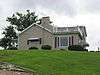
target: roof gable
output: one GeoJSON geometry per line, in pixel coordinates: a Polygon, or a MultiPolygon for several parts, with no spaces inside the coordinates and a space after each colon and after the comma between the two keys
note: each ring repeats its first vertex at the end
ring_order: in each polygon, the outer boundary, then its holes
{"type": "Polygon", "coordinates": [[[35,23],[31,25],[25,29],[20,33],[19,34],[19,35],[25,32],[33,26],[37,26],[51,33],[53,32],[48,29],[38,24],[35,23]]]}

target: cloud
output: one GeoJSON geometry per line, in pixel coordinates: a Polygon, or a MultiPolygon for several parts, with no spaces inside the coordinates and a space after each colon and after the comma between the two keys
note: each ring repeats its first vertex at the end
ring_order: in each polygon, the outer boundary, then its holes
{"type": "Polygon", "coordinates": [[[13,7],[20,8],[20,9],[27,8],[31,8],[32,9],[33,8],[34,9],[38,7],[39,6],[43,7],[44,8],[53,10],[58,13],[64,13],[64,14],[72,16],[72,15],[76,14],[77,11],[73,8],[75,8],[75,3],[74,5],[75,1],[69,0],[16,0],[15,3],[14,5],[13,3],[13,7]]]}
{"type": "Polygon", "coordinates": [[[100,0],[83,0],[82,3],[84,4],[85,10],[89,12],[93,13],[97,14],[95,13],[100,13],[100,0]]]}

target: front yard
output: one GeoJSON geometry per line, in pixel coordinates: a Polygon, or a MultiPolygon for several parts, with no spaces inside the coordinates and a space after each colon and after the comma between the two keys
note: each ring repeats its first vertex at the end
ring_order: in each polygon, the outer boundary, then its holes
{"type": "Polygon", "coordinates": [[[7,62],[15,64],[32,70],[33,71],[39,74],[40,75],[100,75],[100,53],[98,52],[82,52],[66,51],[50,50],[33,50],[27,51],[23,50],[25,51],[10,50],[6,51],[7,50],[1,50],[0,53],[0,62],[7,62]]]}

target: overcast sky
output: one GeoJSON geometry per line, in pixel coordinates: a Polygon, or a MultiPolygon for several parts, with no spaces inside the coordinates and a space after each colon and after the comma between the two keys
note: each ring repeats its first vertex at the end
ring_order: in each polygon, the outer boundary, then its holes
{"type": "Polygon", "coordinates": [[[0,33],[2,32],[2,28],[7,26],[9,24],[5,22],[6,18],[7,17],[12,15],[13,13],[18,12],[25,12],[25,10],[30,9],[28,10],[35,11],[36,13],[39,17],[46,16],[50,16],[51,20],[52,20],[54,25],[59,26],[72,26],[81,25],[85,25],[87,30],[87,41],[90,45],[89,49],[92,50],[97,50],[97,47],[100,46],[100,34],[99,36],[100,32],[100,0],[1,0],[0,3],[0,33]]]}

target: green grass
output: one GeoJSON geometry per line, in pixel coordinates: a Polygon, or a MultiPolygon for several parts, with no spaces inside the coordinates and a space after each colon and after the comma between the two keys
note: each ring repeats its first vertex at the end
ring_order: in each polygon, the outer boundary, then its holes
{"type": "Polygon", "coordinates": [[[40,75],[100,75],[100,53],[98,52],[81,52],[65,51],[56,51],[58,50],[52,51],[37,50],[29,51],[14,51],[8,50],[10,51],[0,51],[0,62],[8,62],[13,63],[19,65],[23,67],[25,67],[37,72],[40,75]]]}

